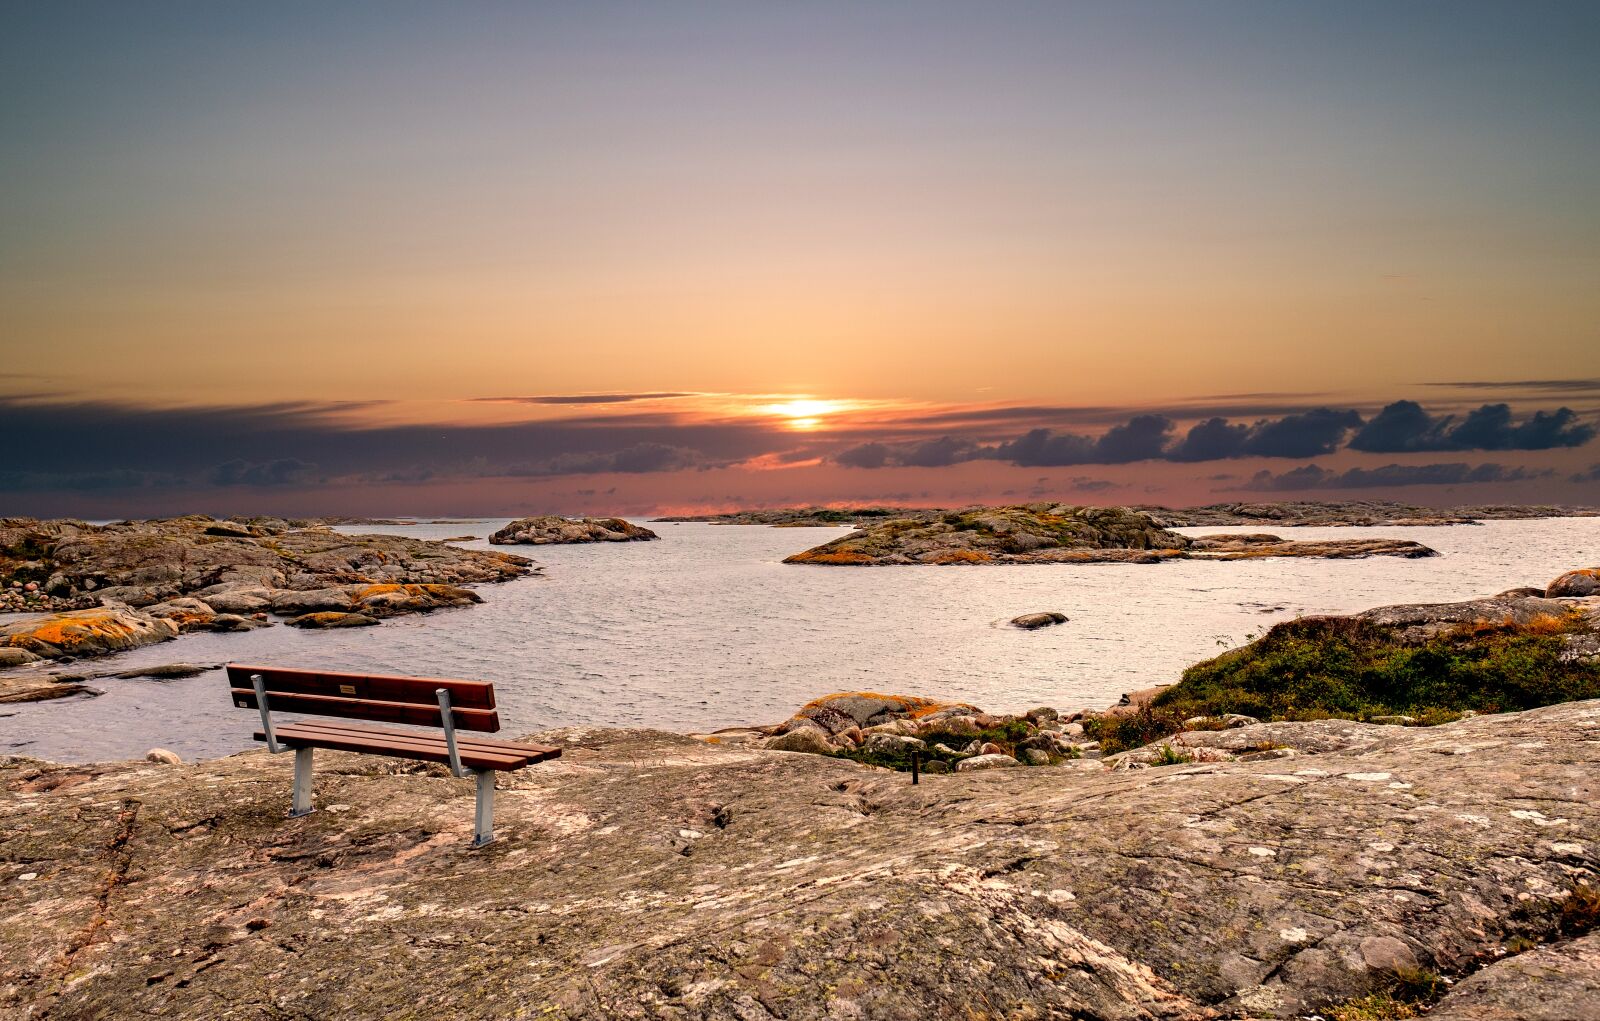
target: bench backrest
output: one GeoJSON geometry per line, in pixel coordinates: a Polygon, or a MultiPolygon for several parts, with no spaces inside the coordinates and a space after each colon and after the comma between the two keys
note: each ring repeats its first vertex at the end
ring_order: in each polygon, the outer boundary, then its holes
{"type": "Polygon", "coordinates": [[[292,669],[229,663],[226,668],[233,704],[240,708],[259,709],[253,677],[260,675],[270,711],[347,718],[421,726],[444,727],[444,722],[437,691],[442,688],[448,692],[454,728],[493,733],[500,729],[492,682],[432,679],[292,669]]]}

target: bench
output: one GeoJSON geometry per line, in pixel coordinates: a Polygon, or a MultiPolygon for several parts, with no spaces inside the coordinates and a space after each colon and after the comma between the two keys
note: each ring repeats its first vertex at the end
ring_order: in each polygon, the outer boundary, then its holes
{"type": "Polygon", "coordinates": [[[464,680],[442,680],[229,664],[225,669],[235,707],[259,710],[261,726],[253,738],[265,742],[270,752],[295,751],[291,818],[311,813],[312,757],[316,747],[448,764],[455,777],[475,776],[477,789],[473,848],[482,847],[493,840],[494,772],[517,770],[538,761],[560,757],[561,749],[471,736],[458,736],[458,731],[495,732],[500,728],[492,682],[464,680]],[[437,732],[356,723],[313,720],[274,725],[272,712],[288,713],[441,729],[437,732]]]}

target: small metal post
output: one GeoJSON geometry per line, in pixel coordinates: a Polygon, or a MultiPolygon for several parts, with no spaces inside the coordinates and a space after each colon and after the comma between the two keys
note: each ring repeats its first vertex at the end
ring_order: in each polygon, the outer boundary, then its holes
{"type": "Polygon", "coordinates": [[[476,804],[474,838],[470,846],[474,848],[480,848],[493,841],[493,813],[495,782],[494,773],[488,770],[476,772],[476,804]]]}
{"type": "Polygon", "coordinates": [[[271,721],[267,694],[265,689],[264,680],[261,674],[251,674],[251,681],[257,699],[260,716],[269,752],[275,754],[282,750],[277,742],[271,721]]]}
{"type": "Polygon", "coordinates": [[[313,756],[314,749],[310,747],[300,747],[295,749],[294,780],[292,807],[289,814],[291,818],[301,817],[313,811],[312,798],[313,756]]]}
{"type": "Polygon", "coordinates": [[[450,697],[448,689],[440,688],[435,690],[441,715],[441,725],[444,731],[449,755],[449,762],[453,775],[464,778],[467,772],[462,768],[456,736],[450,697]]]}
{"type": "Polygon", "coordinates": [[[915,750],[911,752],[911,781],[913,785],[919,784],[919,779],[921,760],[921,752],[915,750]]]}

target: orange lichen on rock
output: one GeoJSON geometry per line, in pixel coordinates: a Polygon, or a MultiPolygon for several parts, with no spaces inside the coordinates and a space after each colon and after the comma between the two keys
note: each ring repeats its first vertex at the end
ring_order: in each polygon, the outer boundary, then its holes
{"type": "Polygon", "coordinates": [[[785,563],[837,565],[854,565],[869,564],[873,562],[873,558],[866,554],[845,550],[825,550],[819,551],[809,550],[786,558],[785,563]]]}
{"type": "Polygon", "coordinates": [[[969,549],[957,549],[943,552],[927,562],[936,565],[974,564],[990,562],[991,558],[981,551],[969,549]]]}
{"type": "Polygon", "coordinates": [[[54,618],[43,621],[30,631],[11,637],[10,644],[17,645],[29,640],[44,642],[66,650],[95,638],[124,639],[133,637],[134,628],[116,619],[111,613],[98,616],[69,618],[54,618]]]}
{"type": "Polygon", "coordinates": [[[947,704],[923,697],[884,693],[871,691],[846,691],[831,693],[813,700],[805,705],[801,710],[823,708],[833,700],[844,698],[856,698],[875,699],[903,703],[907,710],[925,710],[931,712],[947,704]]]}

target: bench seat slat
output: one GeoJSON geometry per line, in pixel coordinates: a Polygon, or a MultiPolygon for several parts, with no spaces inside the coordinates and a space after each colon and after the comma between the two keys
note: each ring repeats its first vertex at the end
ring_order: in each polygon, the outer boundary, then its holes
{"type": "MultiPolygon", "coordinates": [[[[440,763],[449,763],[448,749],[443,739],[411,739],[379,734],[363,735],[358,733],[298,729],[296,724],[273,728],[280,743],[288,747],[312,747],[381,755],[440,763]]],[[[461,749],[460,755],[463,766],[477,770],[511,771],[527,766],[531,760],[525,755],[461,749]]],[[[265,733],[259,730],[254,733],[255,740],[265,741],[265,733]]]]}
{"type": "MultiPolygon", "coordinates": [[[[430,706],[310,694],[269,692],[267,698],[271,711],[372,720],[389,723],[439,727],[443,724],[437,704],[430,706]]],[[[492,710],[454,708],[453,714],[457,729],[495,733],[499,728],[498,714],[492,710]]],[[[234,705],[240,708],[258,708],[254,690],[234,688],[231,692],[234,705]]]]}
{"type": "MultiPolygon", "coordinates": [[[[526,757],[532,762],[561,756],[561,748],[461,734],[457,735],[458,746],[463,752],[469,749],[476,751],[511,754],[526,757]]],[[[435,734],[329,720],[303,720],[290,725],[298,729],[404,738],[436,739],[435,734]]]]}

